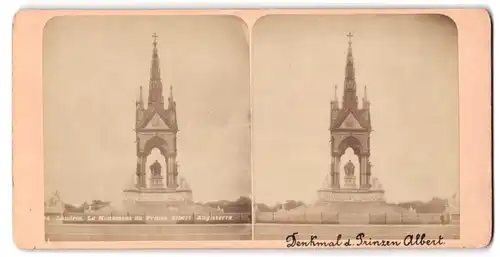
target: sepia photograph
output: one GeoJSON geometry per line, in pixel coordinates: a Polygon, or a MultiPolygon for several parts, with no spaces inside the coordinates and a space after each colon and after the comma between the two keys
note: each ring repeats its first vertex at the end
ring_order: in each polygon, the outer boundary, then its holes
{"type": "Polygon", "coordinates": [[[184,249],[369,248],[487,248],[492,240],[491,69],[491,17],[487,9],[319,9],[313,9],[39,10],[24,9],[15,14],[12,29],[12,234],[16,248],[29,250],[184,249]]]}
{"type": "Polygon", "coordinates": [[[45,26],[43,36],[43,112],[45,241],[173,241],[252,240],[250,128],[250,89],[248,29],[244,21],[235,16],[201,15],[179,16],[172,15],[130,16],[62,16],[51,19],[45,26]]]}
{"type": "Polygon", "coordinates": [[[453,20],[443,15],[268,15],[257,20],[252,31],[252,146],[254,207],[255,217],[254,236],[255,240],[285,240],[292,245],[299,240],[335,240],[352,239],[363,245],[369,245],[375,240],[402,240],[406,242],[430,239],[440,245],[443,239],[460,239],[459,178],[460,174],[459,151],[458,50],[457,28],[453,20]]]}

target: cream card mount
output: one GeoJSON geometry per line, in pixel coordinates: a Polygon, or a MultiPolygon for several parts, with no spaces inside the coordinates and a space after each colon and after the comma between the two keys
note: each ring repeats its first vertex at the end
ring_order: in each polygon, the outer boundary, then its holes
{"type": "Polygon", "coordinates": [[[491,73],[491,21],[486,9],[276,9],[272,10],[20,10],[14,18],[13,49],[13,207],[14,239],[19,249],[235,248],[472,248],[488,246],[492,236],[491,73]]]}

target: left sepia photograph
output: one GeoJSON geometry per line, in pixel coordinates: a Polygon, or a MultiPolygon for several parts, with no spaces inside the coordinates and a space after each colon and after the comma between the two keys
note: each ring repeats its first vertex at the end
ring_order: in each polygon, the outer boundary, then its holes
{"type": "Polygon", "coordinates": [[[175,241],[252,240],[251,167],[249,49],[247,25],[235,16],[184,15],[180,16],[120,16],[62,16],[51,19],[45,26],[43,40],[43,116],[45,241],[175,241]]]}

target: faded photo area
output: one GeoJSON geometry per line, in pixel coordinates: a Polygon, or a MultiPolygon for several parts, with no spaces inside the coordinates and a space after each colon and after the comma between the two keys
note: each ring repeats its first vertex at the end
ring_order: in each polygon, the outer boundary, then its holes
{"type": "Polygon", "coordinates": [[[258,19],[252,31],[252,108],[253,190],[255,205],[255,239],[283,239],[295,232],[294,238],[309,240],[312,233],[320,239],[336,239],[339,233],[342,237],[357,238],[361,232],[369,239],[416,239],[418,233],[426,233],[427,238],[455,239],[459,237],[459,157],[458,62],[457,29],[453,21],[445,16],[435,15],[272,15],[258,19]]]}
{"type": "Polygon", "coordinates": [[[65,16],[51,19],[46,25],[43,36],[44,156],[46,240],[93,241],[120,240],[251,240],[250,102],[248,29],[243,21],[234,16],[65,16]]]}

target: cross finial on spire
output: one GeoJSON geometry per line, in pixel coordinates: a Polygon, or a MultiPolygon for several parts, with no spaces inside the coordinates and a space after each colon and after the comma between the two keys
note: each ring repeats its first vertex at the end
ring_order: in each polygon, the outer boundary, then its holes
{"type": "Polygon", "coordinates": [[[334,91],[335,95],[334,93],[335,101],[337,101],[337,85],[335,85],[335,93],[334,91]]]}
{"type": "Polygon", "coordinates": [[[158,37],[156,33],[153,33],[152,38],[153,36],[153,43],[156,47],[157,41],[157,39],[158,37]]]}
{"type": "Polygon", "coordinates": [[[348,39],[349,37],[349,42],[348,42],[350,46],[352,43],[351,38],[354,36],[350,31],[347,35],[348,39]]]}

